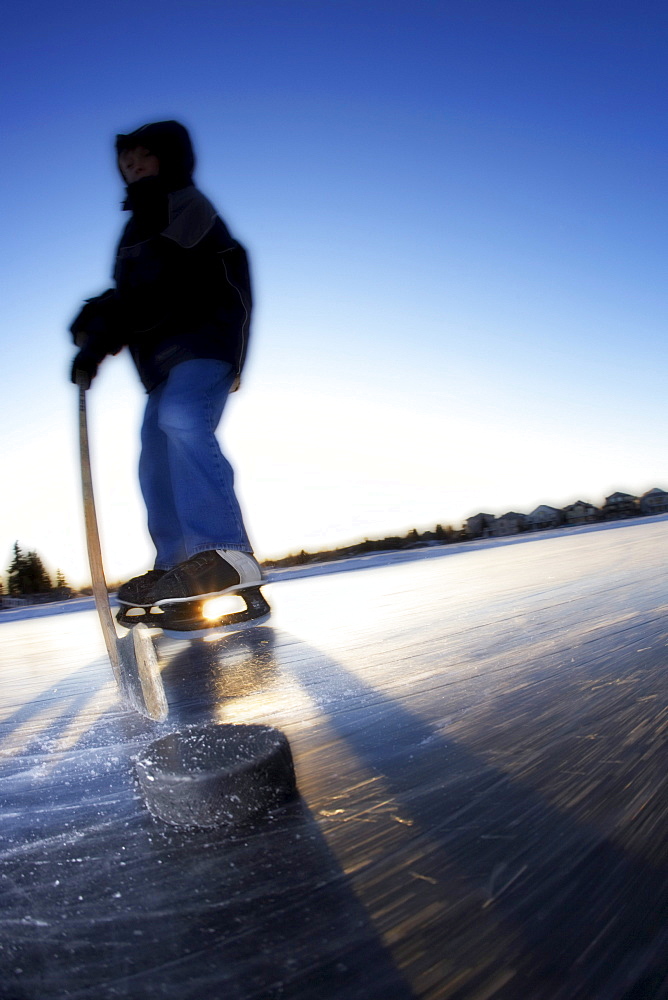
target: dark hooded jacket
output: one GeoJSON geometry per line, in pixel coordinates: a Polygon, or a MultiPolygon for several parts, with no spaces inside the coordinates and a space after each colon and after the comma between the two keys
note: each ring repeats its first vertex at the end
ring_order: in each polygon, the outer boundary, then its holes
{"type": "Polygon", "coordinates": [[[193,184],[194,154],[188,131],[175,121],[150,124],[116,139],[116,153],[142,145],[159,158],[159,176],[144,177],[128,186],[124,208],[132,213],[117,248],[114,272],[115,287],[87,302],[70,328],[77,343],[97,353],[100,358],[128,346],[144,386],[149,392],[164,380],[175,365],[196,358],[209,358],[229,362],[240,375],[247,349],[252,300],[247,254],[233,237],[209,200],[193,184]]]}

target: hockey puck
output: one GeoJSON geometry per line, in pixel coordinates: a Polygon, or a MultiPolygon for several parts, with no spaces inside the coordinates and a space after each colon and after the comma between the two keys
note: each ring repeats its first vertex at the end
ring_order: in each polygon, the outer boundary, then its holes
{"type": "Polygon", "coordinates": [[[210,827],[239,825],[281,804],[297,793],[294,766],[288,740],[282,732],[269,726],[221,724],[196,728],[170,734],[153,742],[135,763],[136,772],[146,805],[152,815],[171,825],[182,827],[210,827]]]}

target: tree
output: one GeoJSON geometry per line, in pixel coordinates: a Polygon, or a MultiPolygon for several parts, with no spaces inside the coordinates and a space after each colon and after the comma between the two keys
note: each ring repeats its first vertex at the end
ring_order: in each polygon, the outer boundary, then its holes
{"type": "Polygon", "coordinates": [[[39,556],[34,550],[25,554],[21,549],[17,540],[14,546],[14,556],[7,573],[8,577],[8,589],[10,594],[14,595],[43,593],[52,590],[50,579],[39,556]]]}
{"type": "Polygon", "coordinates": [[[25,578],[25,557],[19,545],[18,541],[16,541],[13,548],[14,555],[13,559],[7,571],[8,585],[9,594],[16,595],[23,592],[23,585],[25,578]]]}
{"type": "Polygon", "coordinates": [[[27,558],[28,566],[29,589],[24,593],[44,593],[50,591],[52,587],[51,581],[39,555],[34,551],[30,551],[27,558]]]}

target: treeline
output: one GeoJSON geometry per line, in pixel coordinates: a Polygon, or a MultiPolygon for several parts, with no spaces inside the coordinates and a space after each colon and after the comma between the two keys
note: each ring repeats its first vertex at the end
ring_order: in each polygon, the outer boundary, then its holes
{"type": "MultiPolygon", "coordinates": [[[[18,541],[14,544],[12,560],[6,572],[7,586],[7,591],[10,596],[17,597],[42,595],[60,599],[71,596],[72,592],[62,572],[58,569],[55,582],[52,581],[44,566],[41,558],[36,551],[23,552],[18,541]]],[[[4,592],[2,582],[0,580],[0,595],[4,592]]]]}
{"type": "Polygon", "coordinates": [[[380,539],[366,539],[361,542],[329,550],[310,552],[303,550],[297,554],[292,554],[282,558],[263,561],[262,565],[269,570],[307,564],[313,562],[327,562],[376,552],[397,550],[423,546],[436,543],[443,544],[464,540],[469,537],[465,527],[459,530],[437,524],[434,529],[419,533],[414,527],[404,536],[390,536],[380,539]]]}

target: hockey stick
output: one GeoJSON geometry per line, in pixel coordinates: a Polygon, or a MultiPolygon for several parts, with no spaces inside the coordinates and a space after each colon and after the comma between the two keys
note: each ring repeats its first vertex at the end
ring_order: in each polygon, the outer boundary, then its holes
{"type": "Polygon", "coordinates": [[[124,636],[119,636],[112,616],[104,573],[94,500],[86,410],[86,388],[79,381],[79,431],[83,501],[86,535],[93,593],[102,631],[115,679],[123,702],[139,714],[156,721],[162,721],[167,717],[168,709],[153,643],[146,626],[138,624],[124,636]]]}

